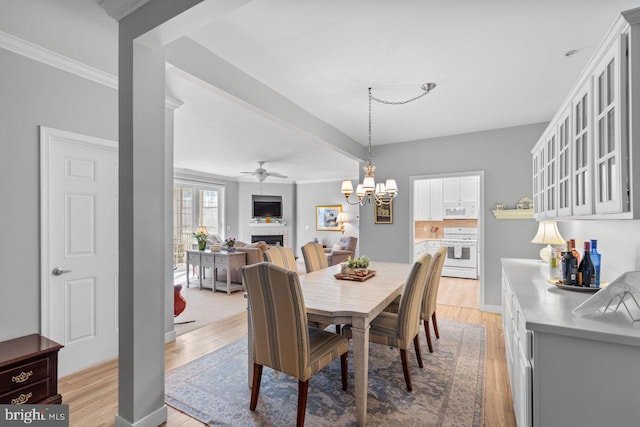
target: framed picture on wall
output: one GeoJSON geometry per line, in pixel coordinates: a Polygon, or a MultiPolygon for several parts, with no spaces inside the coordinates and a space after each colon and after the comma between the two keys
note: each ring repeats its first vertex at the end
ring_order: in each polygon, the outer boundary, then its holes
{"type": "Polygon", "coordinates": [[[337,220],[338,218],[338,214],[342,212],[342,205],[331,205],[329,206],[316,206],[316,230],[321,231],[341,231],[341,227],[337,220]]]}
{"type": "Polygon", "coordinates": [[[374,224],[393,224],[393,200],[391,199],[388,204],[376,205],[378,204],[373,203],[374,209],[374,224]]]}

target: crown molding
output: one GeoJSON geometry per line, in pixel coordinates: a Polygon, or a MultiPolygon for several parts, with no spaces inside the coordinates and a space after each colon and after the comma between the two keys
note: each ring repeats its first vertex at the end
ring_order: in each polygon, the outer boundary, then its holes
{"type": "Polygon", "coordinates": [[[634,9],[623,11],[622,14],[624,18],[628,23],[632,25],[640,23],[640,8],[634,8],[634,9]]]}
{"type": "MultiPolygon", "coordinates": [[[[0,31],[0,47],[17,54],[83,78],[116,90],[118,89],[118,78],[114,75],[90,66],[45,48],[2,31],[0,31]]],[[[185,103],[177,99],[169,96],[165,96],[165,107],[174,111],[185,103]]]]}
{"type": "Polygon", "coordinates": [[[117,21],[119,21],[136,10],[141,7],[145,4],[151,0],[98,0],[98,4],[106,13],[117,21]]]}
{"type": "Polygon", "coordinates": [[[54,52],[43,47],[17,37],[5,32],[0,31],[0,47],[15,53],[68,72],[114,89],[118,89],[118,80],[116,76],[54,52]]]}
{"type": "Polygon", "coordinates": [[[177,99],[167,95],[165,95],[165,108],[172,109],[170,110],[175,110],[179,108],[185,103],[177,99]]]}

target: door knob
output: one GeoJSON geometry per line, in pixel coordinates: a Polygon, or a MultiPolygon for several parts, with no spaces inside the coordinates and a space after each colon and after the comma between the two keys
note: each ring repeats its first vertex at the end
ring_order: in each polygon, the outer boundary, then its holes
{"type": "Polygon", "coordinates": [[[52,270],[52,274],[55,276],[58,276],[67,273],[71,272],[71,270],[64,270],[58,267],[57,267],[52,270]]]}

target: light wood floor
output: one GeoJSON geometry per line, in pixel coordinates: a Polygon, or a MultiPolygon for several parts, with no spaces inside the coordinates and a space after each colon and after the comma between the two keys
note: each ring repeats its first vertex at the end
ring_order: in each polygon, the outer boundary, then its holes
{"type": "MultiPolygon", "coordinates": [[[[438,319],[448,319],[486,325],[485,410],[485,426],[516,426],[508,379],[500,315],[482,312],[476,308],[439,304],[437,312],[438,319]]],[[[113,360],[61,379],[59,385],[59,391],[63,397],[63,402],[70,405],[70,426],[113,426],[117,410],[117,361],[113,360]]],[[[245,336],[247,329],[246,312],[185,334],[165,346],[165,370],[169,371],[245,336]]],[[[168,406],[168,426],[202,426],[203,424],[168,406]]],[[[468,296],[466,292],[459,293],[460,303],[464,304],[468,296]]],[[[456,303],[455,298],[447,298],[447,302],[456,303]]]]}

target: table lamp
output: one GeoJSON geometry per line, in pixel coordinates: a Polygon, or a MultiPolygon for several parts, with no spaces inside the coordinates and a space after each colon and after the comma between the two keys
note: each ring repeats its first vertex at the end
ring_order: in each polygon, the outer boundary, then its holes
{"type": "Polygon", "coordinates": [[[337,217],[337,221],[342,229],[342,233],[344,234],[344,223],[349,222],[349,220],[347,214],[343,212],[339,212],[337,217]]]}
{"type": "Polygon", "coordinates": [[[553,252],[551,245],[558,245],[565,244],[565,241],[559,232],[555,221],[540,221],[537,233],[531,242],[533,243],[546,244],[547,246],[540,250],[540,257],[544,262],[549,263],[553,252]]]}

